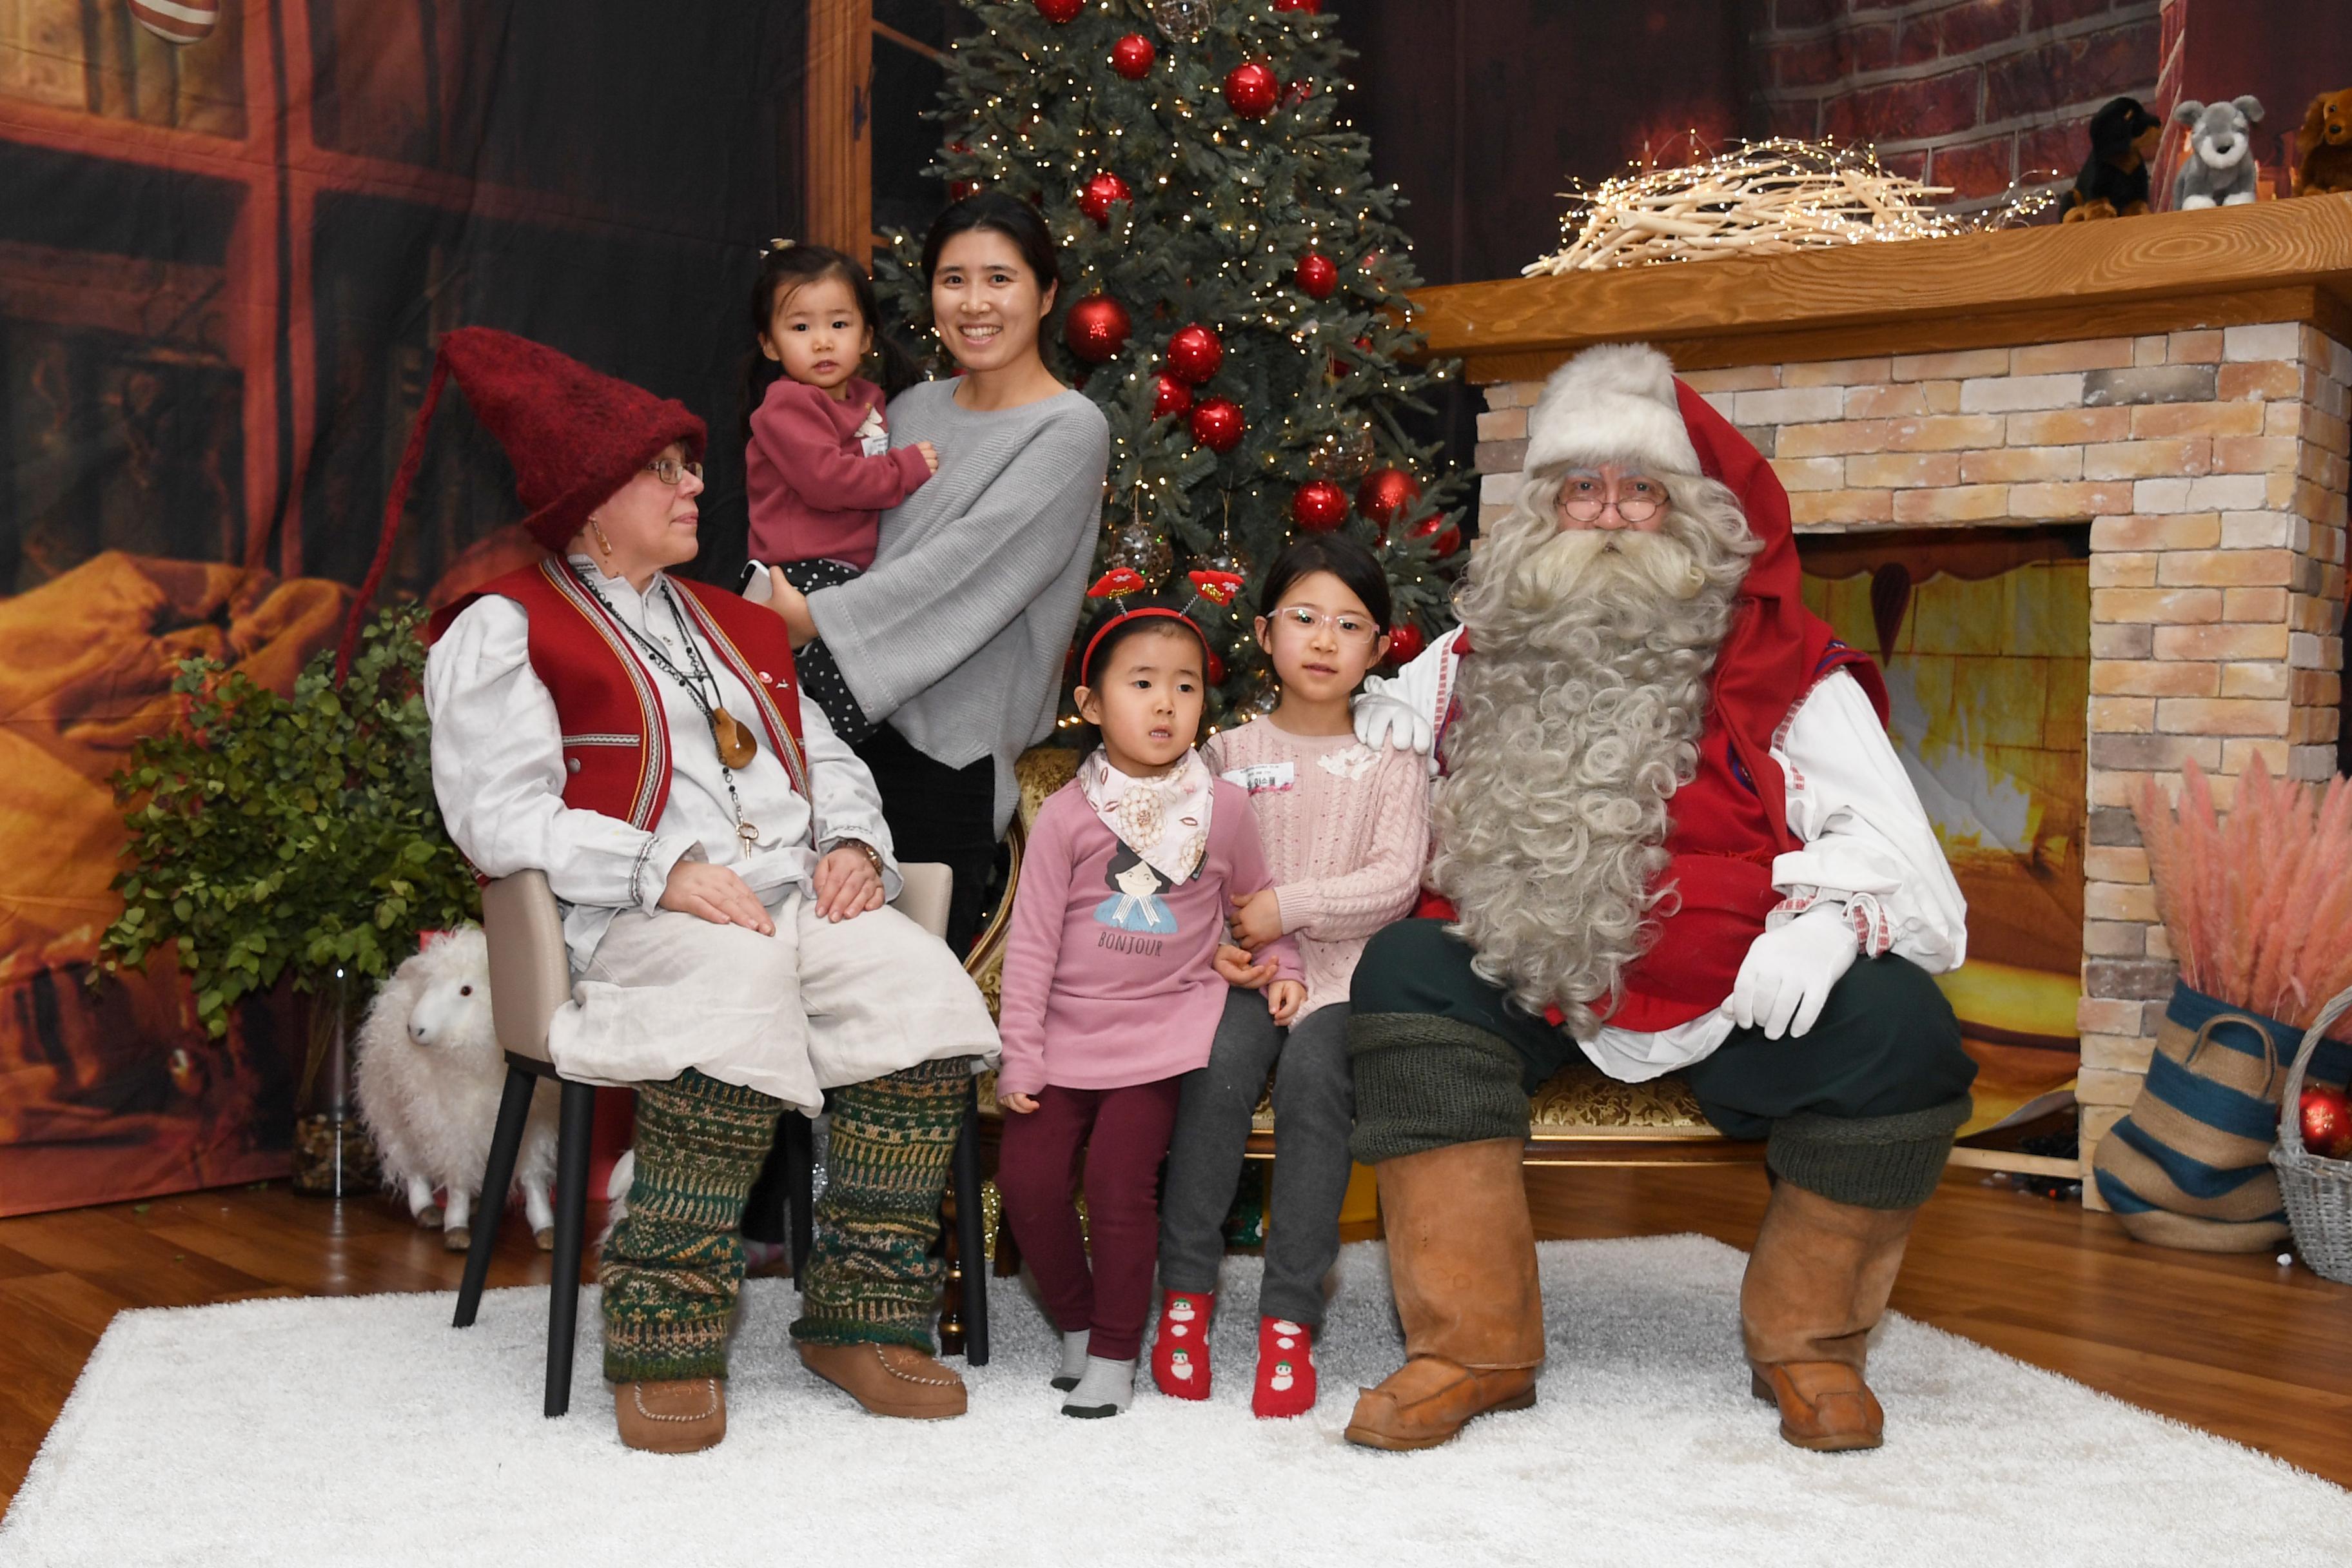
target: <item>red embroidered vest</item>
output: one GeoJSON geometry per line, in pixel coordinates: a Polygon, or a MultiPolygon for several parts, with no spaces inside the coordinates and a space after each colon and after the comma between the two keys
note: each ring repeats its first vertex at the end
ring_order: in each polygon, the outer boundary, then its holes
{"type": "MultiPolygon", "coordinates": [[[[1772,861],[1801,845],[1788,825],[1781,772],[1766,752],[1762,766],[1746,753],[1757,742],[1741,736],[1712,703],[1700,735],[1697,774],[1672,794],[1665,848],[1672,858],[1657,883],[1672,890],[1652,913],[1658,932],[1648,952],[1622,973],[1613,1010],[1601,1007],[1607,1025],[1640,1033],[1654,1033],[1696,1019],[1717,1007],[1729,994],[1745,955],[1781,896],[1772,882],[1772,861]],[[1759,788],[1759,777],[1770,779],[1772,788],[1759,788]]],[[[1814,682],[1843,668],[1850,668],[1884,710],[1876,671],[1862,653],[1832,639],[1817,661],[1814,682]]],[[[1416,913],[1427,918],[1454,919],[1456,910],[1443,896],[1429,892],[1416,913]]],[[[1447,703],[1439,726],[1439,741],[1459,709],[1458,694],[1447,703]]],[[[1546,1016],[1556,1026],[1563,1017],[1555,1006],[1546,1016]]]]}
{"type": "MultiPolygon", "coordinates": [[[[650,831],[661,818],[672,780],[670,737],[653,671],[615,618],[562,562],[551,557],[500,577],[440,610],[433,618],[428,634],[436,639],[465,607],[487,594],[520,603],[529,616],[529,661],[556,704],[567,771],[562,797],[570,807],[597,811],[650,831]]],[[[757,723],[799,794],[809,796],[793,654],[785,625],[772,611],[720,590],[671,577],[694,629],[755,698],[757,723]]]]}

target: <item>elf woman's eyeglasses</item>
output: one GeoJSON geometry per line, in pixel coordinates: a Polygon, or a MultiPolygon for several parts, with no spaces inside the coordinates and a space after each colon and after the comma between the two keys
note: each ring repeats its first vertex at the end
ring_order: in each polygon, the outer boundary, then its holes
{"type": "Polygon", "coordinates": [[[680,484],[685,477],[689,475],[698,479],[703,477],[704,467],[699,461],[687,461],[662,457],[645,465],[645,470],[654,473],[662,482],[674,488],[680,484]]]}

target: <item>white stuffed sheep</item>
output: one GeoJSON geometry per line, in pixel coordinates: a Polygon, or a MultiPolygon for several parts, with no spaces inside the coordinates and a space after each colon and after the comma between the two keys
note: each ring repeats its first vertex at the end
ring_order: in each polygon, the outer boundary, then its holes
{"type": "MultiPolygon", "coordinates": [[[[469,1212],[484,1176],[508,1068],[492,1027],[486,940],[479,928],[465,927],[440,936],[400,966],[376,996],[360,1029],[354,1087],[360,1114],[380,1152],[388,1184],[403,1188],[419,1226],[442,1225],[446,1247],[462,1251],[469,1243],[469,1212]],[[446,1206],[434,1204],[436,1189],[446,1193],[446,1206]]],[[[551,1247],[553,1218],[550,1194],[556,1165],[559,1090],[550,1079],[538,1080],[515,1171],[530,1226],[541,1249],[551,1247]]],[[[494,1226],[505,1194],[488,1205],[494,1226]]]]}

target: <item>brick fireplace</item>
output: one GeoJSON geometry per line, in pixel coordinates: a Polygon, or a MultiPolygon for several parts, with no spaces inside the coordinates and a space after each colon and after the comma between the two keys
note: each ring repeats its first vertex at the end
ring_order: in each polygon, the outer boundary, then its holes
{"type": "Polygon", "coordinates": [[[2347,451],[2352,451],[2352,200],[2323,199],[1783,258],[1430,289],[1418,299],[1433,352],[1460,353],[1487,397],[1477,446],[1482,521],[1507,507],[1521,485],[1527,413],[1549,368],[1592,341],[1651,341],[1769,457],[1789,489],[1802,543],[1912,531],[2086,536],[2088,679],[2081,745],[2079,1079],[2084,1157],[2135,1096],[2173,973],[2128,804],[2147,777],[2172,786],[2190,758],[2215,776],[2220,798],[2253,758],[2298,779],[2335,771],[2343,651],[2347,451]]]}

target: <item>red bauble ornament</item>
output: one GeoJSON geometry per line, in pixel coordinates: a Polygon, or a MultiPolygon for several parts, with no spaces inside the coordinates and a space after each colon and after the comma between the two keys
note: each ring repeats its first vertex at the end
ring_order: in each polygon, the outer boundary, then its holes
{"type": "MultiPolygon", "coordinates": [[[[983,188],[981,182],[970,180],[959,180],[950,182],[949,190],[951,200],[961,200],[983,188]]],[[[972,151],[967,143],[959,142],[948,144],[946,150],[949,153],[968,154],[972,151]]]]}
{"type": "Polygon", "coordinates": [[[1423,493],[1420,484],[1411,474],[1394,468],[1381,468],[1366,474],[1357,491],[1358,510],[1384,531],[1423,493]]]}
{"type": "Polygon", "coordinates": [[[2344,1158],[2352,1154],[2352,1108],[2344,1090],[2329,1087],[2307,1085],[2301,1091],[2298,1109],[2303,1140],[2309,1152],[2326,1158],[2344,1158]]]}
{"type": "Polygon", "coordinates": [[[1462,541],[1459,531],[1450,523],[1443,514],[1436,514],[1412,525],[1409,532],[1413,538],[1431,539],[1433,554],[1440,559],[1451,556],[1460,548],[1462,541]]]}
{"type": "Polygon", "coordinates": [[[1222,658],[1212,649],[1207,655],[1206,679],[1211,686],[1222,686],[1226,679],[1226,667],[1222,658]]]}
{"type": "Polygon", "coordinates": [[[1339,281],[1339,268],[1330,258],[1318,252],[1309,252],[1300,259],[1295,270],[1296,279],[1302,291],[1316,300],[1327,300],[1337,289],[1339,281]]]}
{"type": "Polygon", "coordinates": [[[1190,425],[1191,433],[1197,443],[1221,454],[1231,451],[1242,439],[1245,430],[1245,423],[1241,407],[1228,399],[1220,397],[1204,400],[1192,411],[1190,425]]]}
{"type": "Polygon", "coordinates": [[[1065,327],[1065,342],[1082,360],[1097,364],[1114,358],[1124,349],[1131,331],[1131,319],[1126,308],[1116,300],[1099,293],[1078,301],[1071,307],[1065,327]]]}
{"type": "Polygon", "coordinates": [[[1195,322],[1180,329],[1170,339],[1167,357],[1170,369],[1176,376],[1194,385],[1201,384],[1214,375],[1222,362],[1222,342],[1217,333],[1195,322]]]}
{"type": "Polygon", "coordinates": [[[1272,111],[1279,100],[1281,85],[1274,71],[1263,63],[1252,61],[1234,68],[1224,79],[1223,94],[1229,105],[1237,115],[1248,120],[1262,120],[1272,111]]]}
{"type": "Polygon", "coordinates": [[[1302,77],[1292,80],[1285,90],[1282,100],[1286,106],[1295,108],[1304,103],[1314,94],[1314,84],[1312,79],[1302,77]]]}
{"type": "Polygon", "coordinates": [[[1274,0],[1274,10],[1277,12],[1296,11],[1312,15],[1320,14],[1321,0],[1274,0]]]}
{"type": "Polygon", "coordinates": [[[1349,499],[1341,487],[1328,480],[1315,480],[1302,486],[1296,491],[1290,510],[1293,520],[1302,529],[1316,532],[1329,532],[1344,523],[1349,509],[1349,499]]]}
{"type": "Polygon", "coordinates": [[[1418,657],[1426,647],[1425,633],[1416,623],[1403,622],[1389,629],[1391,643],[1387,659],[1401,666],[1418,657]]]}
{"type": "Polygon", "coordinates": [[[1152,416],[1156,419],[1184,412],[1192,406],[1193,394],[1189,384],[1172,374],[1162,373],[1156,376],[1152,416]]]}
{"type": "Polygon", "coordinates": [[[1122,178],[1109,172],[1101,172],[1094,175],[1082,188],[1077,204],[1082,212],[1098,225],[1108,227],[1112,205],[1131,200],[1131,189],[1122,178]]]}
{"type": "Polygon", "coordinates": [[[1129,80],[1140,80],[1149,74],[1156,61],[1157,49],[1150,38],[1139,33],[1131,33],[1121,37],[1114,44],[1109,60],[1116,73],[1129,80]]]}
{"type": "Polygon", "coordinates": [[[1076,18],[1083,8],[1084,0],[1035,0],[1035,8],[1047,20],[1057,25],[1066,24],[1076,18]]]}

